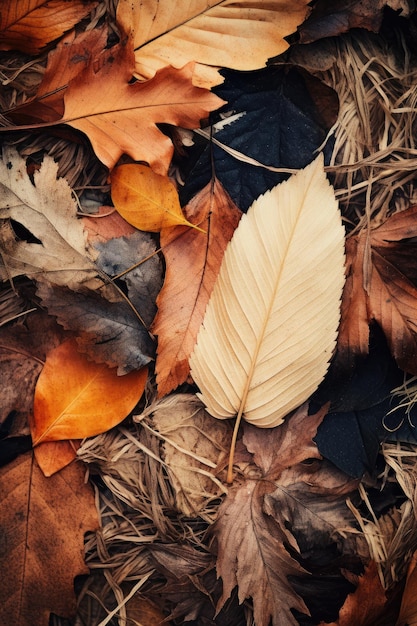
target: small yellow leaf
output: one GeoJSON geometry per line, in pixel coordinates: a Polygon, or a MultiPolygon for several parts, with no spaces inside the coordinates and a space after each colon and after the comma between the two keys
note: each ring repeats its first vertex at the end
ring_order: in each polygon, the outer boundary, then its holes
{"type": "Polygon", "coordinates": [[[180,225],[189,226],[198,230],[201,229],[187,221],[182,212],[176,188],[168,177],[157,174],[149,167],[138,164],[126,164],[117,167],[111,174],[111,192],[114,205],[119,214],[129,223],[141,230],[153,232],[158,232],[163,228],[180,225]]]}
{"type": "Polygon", "coordinates": [[[136,405],[143,393],[147,378],[147,368],[131,372],[124,376],[118,376],[114,368],[92,362],[78,352],[76,341],[71,339],[66,341],[48,354],[44,367],[38,379],[35,391],[33,417],[30,421],[33,446],[45,441],[55,441],[69,439],[79,439],[95,435],[108,430],[122,421],[136,405]]]}

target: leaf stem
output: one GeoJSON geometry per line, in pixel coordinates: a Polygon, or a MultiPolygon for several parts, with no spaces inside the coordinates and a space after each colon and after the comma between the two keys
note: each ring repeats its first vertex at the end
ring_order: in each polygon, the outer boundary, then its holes
{"type": "Polygon", "coordinates": [[[230,448],[229,455],[229,460],[226,481],[230,485],[233,481],[233,468],[235,451],[238,433],[242,417],[243,411],[243,403],[236,417],[236,420],[234,426],[230,448]]]}

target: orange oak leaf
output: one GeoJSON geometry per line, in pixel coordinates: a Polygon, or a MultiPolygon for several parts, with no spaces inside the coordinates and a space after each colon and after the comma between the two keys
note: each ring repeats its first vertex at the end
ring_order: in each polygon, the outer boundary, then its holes
{"type": "Polygon", "coordinates": [[[18,0],[3,0],[0,15],[0,50],[18,50],[27,54],[35,55],[46,45],[59,37],[65,32],[69,30],[82,19],[98,4],[97,0],[73,0],[69,2],[65,0],[18,0]]]}
{"type": "Polygon", "coordinates": [[[84,533],[99,528],[93,493],[90,486],[85,483],[85,470],[81,464],[73,463],[50,478],[45,478],[30,452],[20,456],[11,463],[0,469],[0,493],[2,528],[2,547],[0,559],[0,566],[2,573],[2,583],[0,587],[0,621],[1,625],[38,626],[48,626],[50,612],[68,618],[74,615],[76,610],[76,601],[73,584],[75,576],[88,573],[84,560],[84,533]]]}
{"type": "Polygon", "coordinates": [[[417,296],[417,258],[415,240],[417,233],[417,205],[388,218],[383,224],[370,230],[364,229],[346,240],[347,268],[347,277],[342,300],[341,319],[338,342],[338,361],[343,364],[351,364],[355,356],[368,353],[369,331],[369,324],[373,321],[377,322],[384,332],[391,351],[401,369],[417,375],[417,310],[415,304],[417,296]]]}
{"type": "Polygon", "coordinates": [[[170,139],[159,130],[156,124],[165,123],[190,128],[199,127],[201,119],[206,118],[209,112],[221,106],[223,100],[207,90],[195,87],[192,83],[193,63],[188,64],[181,69],[169,67],[162,68],[152,79],[145,82],[132,82],[135,61],[132,40],[128,39],[105,52],[72,80],[64,96],[65,104],[64,122],[84,132],[88,136],[98,157],[110,170],[125,152],[135,160],[147,162],[159,174],[166,175],[173,152],[173,145],[170,139]]]}
{"type": "Polygon", "coordinates": [[[104,432],[122,421],[136,405],[143,393],[147,377],[147,367],[119,377],[115,369],[90,361],[78,352],[76,341],[70,338],[48,354],[45,365],[36,383],[33,416],[29,421],[34,446],[41,442],[83,438],[104,432]]]}
{"type": "Polygon", "coordinates": [[[219,270],[225,249],[235,230],[242,214],[233,203],[218,180],[214,179],[183,209],[187,219],[201,226],[208,234],[181,226],[161,230],[160,242],[166,261],[166,273],[165,282],[157,298],[158,311],[151,331],[158,336],[158,344],[156,364],[158,394],[161,398],[186,380],[189,373],[189,357],[194,347],[198,331],[219,270]]]}
{"type": "Polygon", "coordinates": [[[351,626],[353,623],[356,626],[372,626],[378,623],[378,618],[382,617],[386,611],[387,597],[379,577],[376,563],[372,560],[365,568],[364,573],[360,576],[349,575],[350,582],[357,582],[357,586],[355,591],[348,595],[342,607],[339,612],[339,616],[336,622],[329,623],[321,622],[319,626],[351,626]]]}
{"type": "Polygon", "coordinates": [[[70,32],[49,52],[45,72],[35,97],[8,112],[8,116],[17,124],[26,124],[42,122],[55,122],[63,116],[64,110],[64,94],[70,81],[91,63],[93,59],[101,53],[106,45],[107,33],[105,28],[95,28],[76,35],[74,30],[70,32]]]}

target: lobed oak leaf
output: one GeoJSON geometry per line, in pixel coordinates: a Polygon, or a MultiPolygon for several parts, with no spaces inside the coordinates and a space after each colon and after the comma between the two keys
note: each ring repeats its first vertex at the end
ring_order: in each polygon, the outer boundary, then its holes
{"type": "Polygon", "coordinates": [[[116,209],[128,223],[143,231],[158,232],[165,228],[182,225],[198,229],[197,226],[187,221],[182,212],[177,191],[170,178],[158,174],[148,167],[138,164],[124,164],[114,169],[111,175],[111,190],[112,200],[116,209]]]}
{"type": "Polygon", "coordinates": [[[347,239],[346,243],[347,265],[347,277],[342,299],[341,320],[338,341],[338,362],[344,366],[352,363],[357,355],[368,353],[369,333],[369,323],[376,322],[382,328],[390,349],[400,368],[413,374],[417,374],[416,360],[417,350],[417,317],[415,303],[417,295],[417,269],[414,239],[417,234],[416,223],[417,207],[415,206],[391,216],[382,224],[369,230],[365,229],[347,239]]]}
{"type": "Polygon", "coordinates": [[[3,0],[0,16],[0,50],[17,50],[30,55],[36,55],[44,47],[70,29],[81,20],[98,4],[97,0],[73,0],[69,2],[65,0],[20,0],[16,2],[12,0],[3,0]]]}
{"type": "Polygon", "coordinates": [[[132,372],[124,376],[117,376],[116,372],[105,365],[89,361],[79,353],[75,340],[71,339],[66,341],[49,353],[35,388],[33,417],[29,420],[34,445],[44,442],[89,437],[106,431],[122,421],[136,405],[143,393],[147,378],[147,368],[132,372]]]}
{"type": "Polygon", "coordinates": [[[111,170],[122,155],[127,154],[134,160],[147,162],[158,174],[166,175],[173,153],[173,145],[170,139],[159,130],[156,124],[165,123],[190,128],[199,127],[201,119],[206,118],[209,112],[221,105],[223,101],[212,93],[192,85],[192,62],[180,69],[169,67],[162,68],[151,80],[143,82],[131,82],[134,65],[134,56],[132,41],[128,39],[105,52],[72,80],[65,94],[65,113],[62,121],[84,132],[90,140],[97,157],[111,170]]]}
{"type": "Polygon", "coordinates": [[[163,229],[160,238],[160,244],[164,254],[166,265],[165,281],[157,299],[158,310],[151,331],[158,336],[156,367],[158,395],[162,397],[187,380],[189,372],[189,357],[194,347],[198,331],[220,267],[224,252],[240,220],[241,214],[216,178],[210,183],[183,209],[187,219],[202,226],[206,230],[207,234],[179,226],[171,229],[163,229]]]}
{"type": "Polygon", "coordinates": [[[195,81],[208,88],[219,81],[219,75],[209,71],[210,67],[226,67],[239,70],[252,70],[264,67],[268,59],[283,52],[289,47],[285,37],[293,33],[309,12],[307,0],[290,0],[286,2],[272,3],[265,0],[235,2],[231,0],[197,0],[184,4],[163,4],[154,0],[138,3],[120,0],[117,10],[117,21],[127,33],[133,32],[136,66],[136,72],[140,77],[151,78],[162,66],[171,65],[178,68],[191,61],[197,61],[195,81]]]}
{"type": "Polygon", "coordinates": [[[0,280],[7,280],[19,275],[25,275],[33,279],[47,276],[51,282],[78,289],[81,285],[96,288],[103,284],[97,277],[97,270],[92,259],[87,256],[84,233],[82,224],[77,218],[77,206],[69,186],[65,179],[57,177],[58,165],[49,157],[45,157],[40,169],[34,173],[34,185],[27,174],[25,162],[12,147],[4,147],[2,159],[0,163],[0,245],[1,249],[0,266],[0,280]],[[20,239],[15,235],[20,225],[30,233],[32,241],[28,237],[20,239]]]}
{"type": "Polygon", "coordinates": [[[24,626],[48,626],[50,612],[65,617],[73,617],[76,611],[76,600],[74,592],[74,577],[88,572],[84,559],[84,533],[99,528],[93,493],[90,486],[84,480],[85,471],[81,465],[73,463],[50,478],[45,478],[33,457],[32,452],[20,457],[0,470],[0,493],[2,524],[2,545],[1,558],[2,584],[0,590],[0,623],[24,626]]]}

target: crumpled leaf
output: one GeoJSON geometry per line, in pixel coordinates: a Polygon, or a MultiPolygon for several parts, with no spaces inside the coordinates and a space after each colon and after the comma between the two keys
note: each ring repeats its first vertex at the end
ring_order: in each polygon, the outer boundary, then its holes
{"type": "Polygon", "coordinates": [[[118,376],[115,370],[88,360],[79,353],[75,340],[71,339],[66,341],[49,353],[44,366],[38,378],[35,390],[33,416],[30,420],[33,445],[43,442],[90,437],[108,430],[120,422],[133,410],[143,393],[147,378],[147,367],[123,376],[118,376]]]}
{"type": "MultiPolygon", "coordinates": [[[[227,423],[219,423],[209,416],[200,400],[192,394],[175,394],[155,402],[146,409],[145,414],[151,414],[153,422],[161,435],[167,472],[176,494],[176,506],[185,516],[194,517],[204,510],[209,500],[222,496],[226,490],[215,475],[215,469],[221,458],[225,458],[230,445],[231,429],[227,423]]],[[[137,422],[143,418],[142,414],[136,417],[137,422]]]]}
{"type": "Polygon", "coordinates": [[[98,243],[94,246],[99,253],[96,263],[105,273],[113,278],[117,277],[126,284],[129,299],[147,328],[151,325],[156,313],[156,299],[163,282],[161,261],[156,251],[155,243],[150,234],[136,231],[129,236],[117,237],[111,239],[105,243],[98,243]]]}
{"type": "Polygon", "coordinates": [[[201,398],[211,414],[220,419],[226,419],[237,415],[260,427],[267,427],[279,425],[288,413],[308,398],[324,377],[335,345],[339,320],[340,297],[344,281],[344,232],[334,194],[324,174],[322,158],[317,158],[312,164],[256,201],[249,212],[243,216],[227,249],[190,360],[191,376],[200,388],[201,398]]]}
{"type": "Polygon", "coordinates": [[[157,299],[158,310],[151,331],[158,336],[156,368],[158,391],[158,396],[164,396],[186,380],[189,374],[189,357],[194,347],[198,331],[223,258],[224,251],[238,224],[241,214],[217,180],[213,179],[183,210],[188,220],[200,224],[207,234],[180,226],[170,229],[163,229],[160,238],[160,244],[164,254],[166,266],[165,282],[157,299]]]}
{"type": "Polygon", "coordinates": [[[82,223],[76,218],[77,206],[70,188],[65,179],[57,177],[58,166],[51,157],[46,156],[39,170],[34,173],[34,185],[27,174],[25,162],[14,148],[4,146],[0,168],[0,280],[7,280],[19,275],[25,275],[34,279],[46,276],[51,282],[77,289],[82,285],[95,288],[103,283],[96,277],[97,271],[92,260],[87,256],[82,223]],[[18,239],[15,232],[16,227],[10,220],[23,226],[35,240],[35,242],[18,239]]]}
{"type": "Polygon", "coordinates": [[[79,464],[72,464],[51,478],[45,478],[33,458],[32,453],[27,453],[0,470],[0,494],[2,522],[2,535],[1,570],[3,574],[0,595],[0,623],[24,626],[48,626],[50,612],[70,619],[76,612],[76,600],[74,592],[74,576],[89,573],[84,561],[84,533],[98,529],[97,515],[92,488],[85,483],[85,469],[79,464]]]}
{"type": "Polygon", "coordinates": [[[153,358],[155,349],[153,341],[134,308],[125,300],[111,302],[94,291],[76,292],[66,288],[55,286],[43,282],[38,284],[37,293],[47,308],[50,315],[56,316],[59,323],[67,330],[72,330],[77,336],[77,341],[80,351],[88,355],[90,359],[98,363],[104,363],[111,367],[117,366],[117,374],[122,375],[137,370],[150,363],[153,358]]]}
{"type": "Polygon", "coordinates": [[[177,191],[172,181],[166,176],[161,176],[148,167],[138,164],[123,164],[114,169],[111,175],[111,190],[112,200],[117,210],[125,220],[140,230],[152,232],[159,232],[164,228],[182,225],[197,228],[197,226],[187,221],[182,212],[177,191]]]}
{"type": "MultiPolygon", "coordinates": [[[[246,71],[263,67],[268,59],[283,52],[289,45],[284,38],[294,32],[309,13],[307,0],[291,0],[287,2],[271,3],[264,0],[235,2],[231,0],[195,0],[191,3],[162,4],[154,0],[138,3],[121,0],[118,5],[117,20],[127,33],[133,30],[136,66],[136,74],[149,79],[163,66],[170,65],[178,68],[193,60],[206,66],[222,66],[246,71]]],[[[198,82],[210,87],[216,79],[206,68],[197,67],[198,82]]]]}
{"type": "Polygon", "coordinates": [[[417,235],[416,223],[417,205],[390,216],[382,225],[368,229],[364,229],[346,240],[347,267],[347,277],[342,299],[341,320],[338,341],[338,362],[343,366],[351,365],[357,356],[367,354],[369,342],[369,325],[373,320],[382,328],[393,356],[401,369],[413,374],[417,374],[416,356],[417,350],[417,310],[415,304],[417,296],[417,267],[415,249],[413,238],[417,235]]]}
{"type": "MultiPolygon", "coordinates": [[[[195,164],[185,177],[185,185],[180,190],[181,203],[185,204],[211,180],[214,171],[218,179],[240,210],[247,211],[253,200],[287,178],[289,174],[284,171],[302,168],[309,164],[313,155],[325,141],[329,131],[337,119],[338,99],[335,91],[295,65],[281,67],[273,65],[265,69],[246,73],[221,70],[226,82],[215,88],[215,93],[228,103],[210,117],[212,123],[213,141],[209,141],[209,132],[204,139],[196,135],[194,141],[197,146],[190,151],[189,162],[195,164]],[[266,166],[262,167],[253,165],[253,160],[266,166]],[[285,168],[274,172],[274,168],[285,168]]],[[[325,163],[329,157],[325,152],[325,163]]]]}
{"type": "Polygon", "coordinates": [[[65,0],[18,0],[3,0],[0,15],[0,50],[18,50],[30,55],[35,55],[47,44],[61,36],[65,31],[69,30],[82,19],[99,3],[95,0],[73,0],[69,2],[65,0]]]}
{"type": "Polygon", "coordinates": [[[361,28],[376,32],[380,29],[383,17],[383,11],[386,6],[400,13],[404,17],[408,17],[415,9],[415,4],[413,0],[318,0],[305,22],[299,26],[300,43],[309,43],[320,39],[339,35],[353,28],[361,28]]]}
{"type": "MultiPolygon", "coordinates": [[[[223,579],[223,594],[218,607],[223,606],[234,587],[238,585],[239,602],[252,596],[254,605],[254,620],[257,626],[268,626],[271,619],[274,626],[294,626],[298,623],[290,609],[295,609],[304,614],[309,614],[308,608],[289,583],[288,576],[301,576],[307,573],[291,555],[300,552],[293,528],[297,528],[298,516],[303,514],[298,527],[300,537],[305,535],[308,524],[314,519],[314,528],[308,531],[312,543],[316,540],[318,549],[322,549],[324,536],[331,542],[337,543],[337,522],[342,519],[344,531],[350,514],[345,502],[346,494],[356,489],[357,483],[342,473],[332,474],[327,467],[320,464],[321,456],[312,440],[326,409],[309,416],[304,405],[279,428],[264,430],[245,424],[243,442],[252,454],[257,470],[257,478],[254,470],[240,484],[234,483],[220,507],[213,531],[218,547],[217,573],[223,579]],[[325,493],[335,501],[328,513],[324,505],[320,507],[321,497],[325,493]],[[309,510],[310,502],[316,502],[321,517],[315,520],[315,512],[309,510]],[[306,508],[296,500],[302,493],[306,508]],[[286,492],[292,486],[293,494],[286,492]]],[[[309,543],[307,553],[313,546],[309,543]]]]}
{"type": "Polygon", "coordinates": [[[84,132],[88,137],[98,158],[111,170],[125,152],[134,160],[147,162],[158,174],[166,175],[173,153],[173,145],[170,139],[159,130],[156,124],[163,123],[177,125],[187,128],[199,128],[201,119],[224,102],[211,92],[192,86],[192,63],[178,70],[171,67],[162,68],[150,81],[130,83],[134,66],[134,55],[131,39],[126,40],[106,51],[71,81],[64,96],[65,104],[64,122],[84,132]]]}

